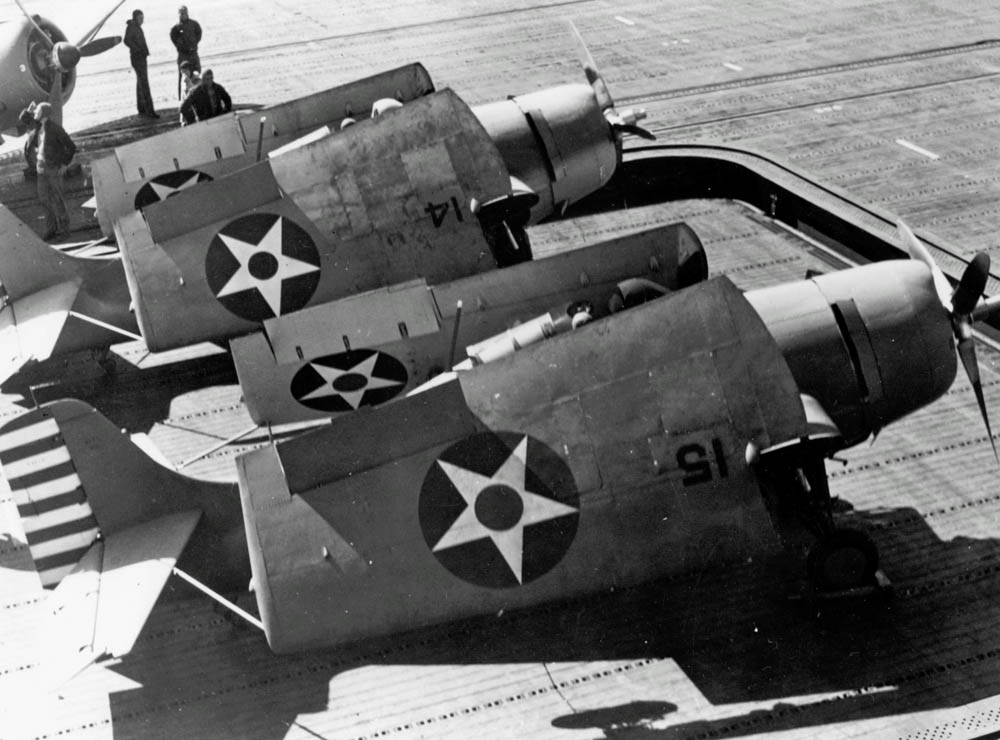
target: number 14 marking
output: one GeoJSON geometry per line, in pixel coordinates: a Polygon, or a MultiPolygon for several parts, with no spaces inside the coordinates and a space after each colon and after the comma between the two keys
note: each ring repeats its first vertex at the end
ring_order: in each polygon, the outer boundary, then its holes
{"type": "Polygon", "coordinates": [[[448,200],[440,203],[428,202],[424,212],[430,215],[435,228],[440,228],[444,221],[449,211],[453,209],[456,217],[459,222],[465,221],[463,215],[456,197],[452,197],[448,200]]]}

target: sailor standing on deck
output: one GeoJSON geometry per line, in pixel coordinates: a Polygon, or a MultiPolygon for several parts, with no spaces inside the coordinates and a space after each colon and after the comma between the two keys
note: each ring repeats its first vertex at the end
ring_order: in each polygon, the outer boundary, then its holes
{"type": "Polygon", "coordinates": [[[57,235],[65,235],[69,233],[70,220],[63,192],[63,174],[75,155],[76,147],[64,129],[51,118],[51,105],[45,101],[35,107],[35,120],[39,123],[37,161],[37,194],[46,215],[47,231],[43,238],[49,239],[57,235]]]}
{"type": "Polygon", "coordinates": [[[144,20],[144,13],[138,9],[133,11],[131,20],[127,21],[124,37],[124,44],[129,48],[131,65],[136,75],[136,85],[137,109],[140,116],[155,118],[160,117],[155,111],[148,80],[147,59],[149,52],[144,33],[141,27],[144,20]]]}
{"type": "Polygon", "coordinates": [[[198,52],[198,46],[202,37],[202,29],[198,22],[189,18],[187,6],[183,5],[178,8],[179,22],[172,27],[170,33],[170,38],[178,53],[177,59],[178,69],[178,99],[182,99],[182,75],[179,68],[184,61],[190,62],[192,72],[201,72],[201,67],[198,52]]]}

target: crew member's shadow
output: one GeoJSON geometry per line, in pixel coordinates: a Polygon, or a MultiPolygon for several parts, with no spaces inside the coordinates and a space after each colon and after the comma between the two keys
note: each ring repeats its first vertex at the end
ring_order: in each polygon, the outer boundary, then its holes
{"type": "MultiPolygon", "coordinates": [[[[892,593],[852,599],[791,601],[771,598],[777,592],[741,567],[733,570],[729,586],[714,581],[709,589],[691,582],[665,586],[663,618],[656,633],[648,632],[653,655],[672,659],[713,708],[757,702],[763,707],[740,715],[714,711],[715,719],[669,723],[669,712],[659,712],[658,702],[632,702],[554,718],[554,727],[593,727],[607,738],[649,738],[734,737],[950,708],[1000,694],[1000,637],[992,627],[1000,617],[1000,542],[959,537],[943,542],[913,508],[851,514],[851,525],[868,530],[880,546],[884,568],[894,585],[892,593]]],[[[677,697],[665,696],[664,707],[677,697]]]]}

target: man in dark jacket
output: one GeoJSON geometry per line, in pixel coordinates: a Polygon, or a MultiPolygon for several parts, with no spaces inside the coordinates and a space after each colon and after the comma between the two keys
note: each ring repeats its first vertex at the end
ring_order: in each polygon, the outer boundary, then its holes
{"type": "Polygon", "coordinates": [[[177,61],[178,67],[178,99],[182,99],[181,92],[182,76],[179,69],[181,63],[185,61],[190,62],[192,71],[197,72],[201,71],[200,59],[198,53],[198,46],[202,37],[202,30],[199,23],[189,18],[187,7],[183,5],[178,8],[179,22],[172,27],[170,33],[170,38],[178,53],[177,61]]]}
{"type": "Polygon", "coordinates": [[[43,238],[49,239],[57,235],[65,235],[69,233],[70,220],[63,193],[63,173],[75,155],[76,147],[64,129],[51,118],[51,104],[44,102],[37,105],[35,109],[35,120],[39,123],[37,157],[37,193],[46,217],[47,231],[43,238]]]}
{"type": "Polygon", "coordinates": [[[212,70],[204,70],[200,83],[191,89],[180,107],[180,111],[186,124],[202,121],[232,111],[232,104],[230,96],[222,86],[215,83],[212,70]]]}
{"type": "Polygon", "coordinates": [[[139,115],[154,118],[159,117],[154,108],[149,85],[147,67],[147,60],[149,53],[142,26],[145,17],[141,10],[133,10],[132,20],[127,21],[124,37],[124,44],[129,48],[131,64],[136,76],[137,107],[139,115]]]}
{"type": "Polygon", "coordinates": [[[19,115],[16,131],[19,136],[27,134],[23,147],[23,153],[26,164],[24,172],[26,178],[33,178],[37,176],[36,166],[40,125],[35,119],[36,102],[32,101],[19,115]]]}

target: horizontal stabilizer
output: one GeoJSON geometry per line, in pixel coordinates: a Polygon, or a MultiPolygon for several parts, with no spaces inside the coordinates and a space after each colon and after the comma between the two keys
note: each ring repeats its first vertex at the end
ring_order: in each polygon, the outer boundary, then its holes
{"type": "Polygon", "coordinates": [[[0,282],[8,300],[12,301],[62,282],[75,273],[69,258],[47,244],[5,206],[0,205],[0,231],[4,236],[3,248],[0,254],[0,282]]]}
{"type": "Polygon", "coordinates": [[[49,599],[49,613],[43,631],[48,637],[46,653],[42,660],[41,688],[51,690],[73,677],[91,663],[106,657],[120,657],[131,650],[180,554],[187,543],[201,515],[198,510],[169,515],[115,532],[95,542],[76,566],[60,583],[49,599]]]}
{"type": "Polygon", "coordinates": [[[79,291],[79,284],[74,281],[61,283],[17,299],[0,309],[0,382],[10,377],[29,361],[41,361],[51,357],[61,335],[79,291]]]}

